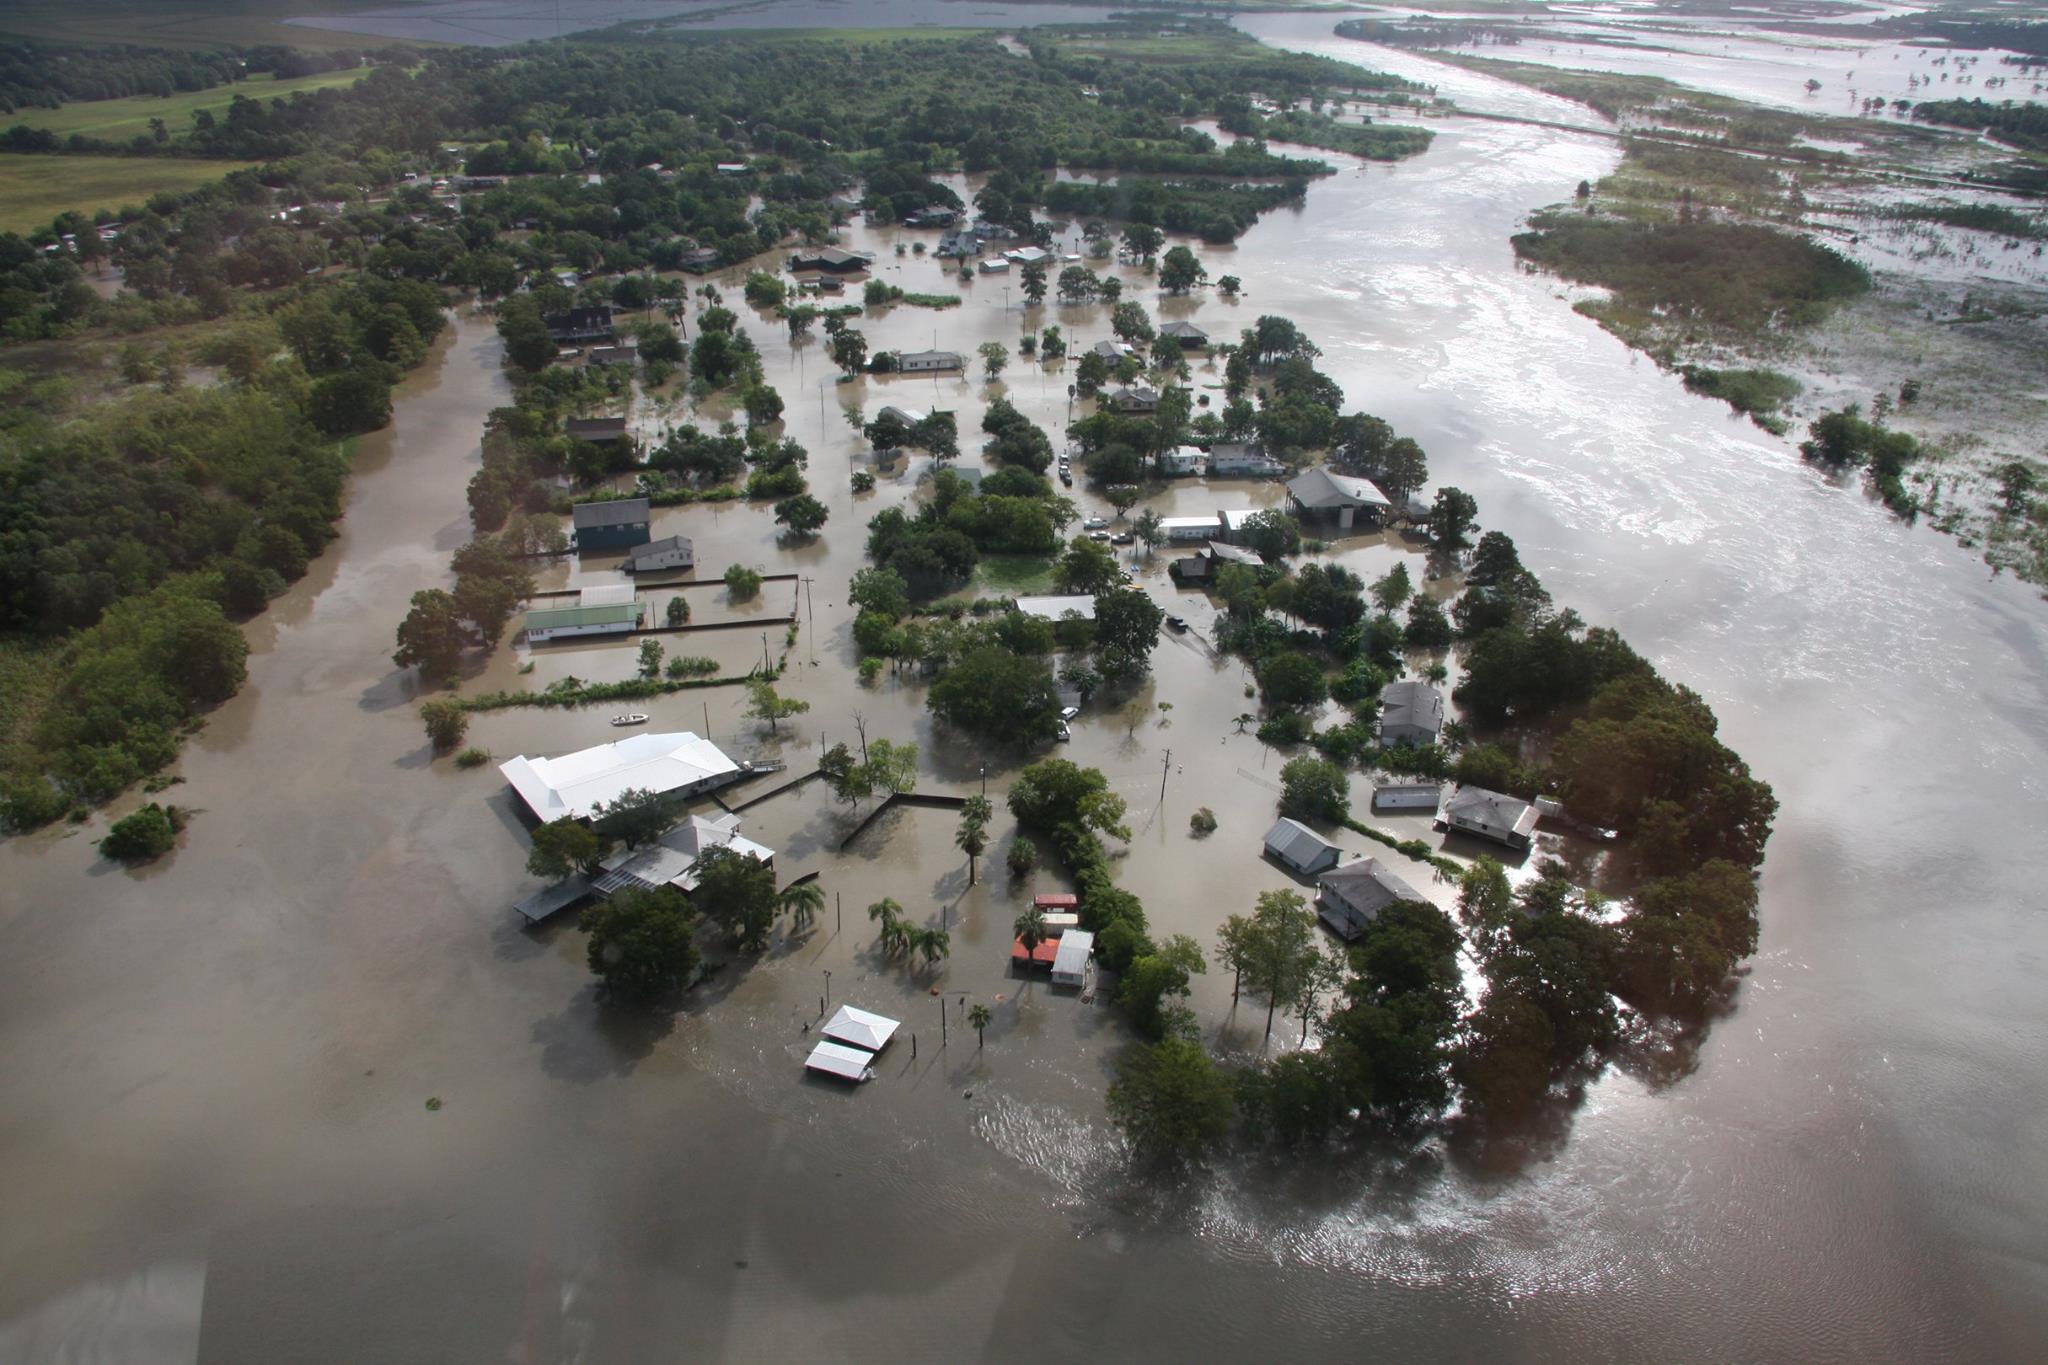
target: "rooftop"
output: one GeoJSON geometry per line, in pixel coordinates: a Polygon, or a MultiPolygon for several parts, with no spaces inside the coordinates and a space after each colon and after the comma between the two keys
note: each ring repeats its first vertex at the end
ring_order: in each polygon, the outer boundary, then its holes
{"type": "Polygon", "coordinates": [[[646,733],[549,759],[520,756],[500,765],[500,770],[536,816],[545,821],[566,817],[591,819],[598,804],[612,802],[629,789],[668,793],[739,772],[739,767],[714,744],[690,731],[646,733]]]}
{"type": "Polygon", "coordinates": [[[1427,902],[1427,898],[1402,879],[1376,858],[1368,857],[1342,864],[1321,874],[1317,885],[1335,891],[1350,907],[1369,917],[1397,901],[1414,901],[1427,902]]]}
{"type": "Polygon", "coordinates": [[[1070,612],[1078,613],[1082,618],[1092,621],[1095,617],[1095,598],[1085,595],[1047,595],[1043,596],[1023,596],[1015,599],[1016,610],[1024,614],[1057,621],[1070,612]]]}
{"type": "Polygon", "coordinates": [[[1369,480],[1335,473],[1323,466],[1317,466],[1298,475],[1287,483],[1288,492],[1304,507],[1314,509],[1331,509],[1349,506],[1370,506],[1384,508],[1392,506],[1385,495],[1369,480]]]}
{"type": "Polygon", "coordinates": [[[535,608],[525,613],[521,626],[528,631],[551,630],[598,625],[619,625],[629,627],[640,623],[642,610],[638,601],[627,601],[535,608]]]}
{"type": "Polygon", "coordinates": [[[652,508],[648,498],[613,499],[575,504],[572,517],[574,528],[585,529],[646,523],[650,518],[652,508]]]}

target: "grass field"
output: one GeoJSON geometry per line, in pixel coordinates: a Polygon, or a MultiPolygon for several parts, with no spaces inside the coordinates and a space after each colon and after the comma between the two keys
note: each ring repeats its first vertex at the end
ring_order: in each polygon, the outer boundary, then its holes
{"type": "Polygon", "coordinates": [[[25,154],[0,154],[0,231],[22,232],[45,226],[58,214],[72,209],[89,214],[98,209],[140,205],[156,192],[189,190],[255,163],[147,158],[46,156],[25,154]]]}
{"type": "Polygon", "coordinates": [[[355,9],[390,9],[406,4],[408,0],[0,0],[0,34],[60,43],[90,45],[123,44],[170,48],[279,44],[311,50],[352,49],[380,46],[385,40],[373,36],[286,25],[279,20],[295,16],[343,13],[355,9]]]}
{"type": "Polygon", "coordinates": [[[222,119],[237,94],[259,100],[287,97],[294,93],[353,85],[370,73],[367,67],[283,80],[260,76],[231,85],[198,92],[181,92],[167,97],[139,96],[68,104],[56,110],[29,109],[7,117],[6,122],[49,131],[63,138],[78,132],[96,138],[123,142],[150,132],[149,119],[162,118],[174,139],[192,132],[194,112],[205,109],[222,119]]]}

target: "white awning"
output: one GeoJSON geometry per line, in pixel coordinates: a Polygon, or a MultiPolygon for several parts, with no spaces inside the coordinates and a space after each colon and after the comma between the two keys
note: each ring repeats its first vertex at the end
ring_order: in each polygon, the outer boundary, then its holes
{"type": "Polygon", "coordinates": [[[871,1055],[856,1049],[829,1042],[819,1042],[805,1062],[806,1069],[832,1075],[856,1082],[867,1079],[871,1074],[871,1055]]]}

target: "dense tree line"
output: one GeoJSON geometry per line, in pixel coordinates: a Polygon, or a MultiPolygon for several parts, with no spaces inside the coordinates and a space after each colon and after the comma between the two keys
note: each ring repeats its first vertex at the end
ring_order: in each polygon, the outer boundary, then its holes
{"type": "Polygon", "coordinates": [[[2010,100],[1996,103],[1979,98],[1923,101],[1913,107],[1912,116],[1915,120],[1992,134],[2002,141],[2020,148],[2038,150],[2048,147],[2048,106],[2037,102],[2017,102],[2010,100]]]}

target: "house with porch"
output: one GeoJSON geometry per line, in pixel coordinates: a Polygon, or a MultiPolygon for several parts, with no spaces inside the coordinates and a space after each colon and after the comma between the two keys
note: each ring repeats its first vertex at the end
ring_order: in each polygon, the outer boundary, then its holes
{"type": "Polygon", "coordinates": [[[1333,472],[1325,466],[1318,466],[1302,472],[1287,483],[1289,500],[1303,517],[1334,523],[1338,529],[1350,529],[1358,525],[1378,525],[1391,510],[1391,501],[1369,480],[1333,472]]]}

